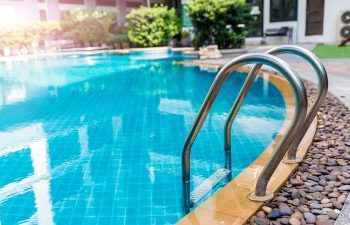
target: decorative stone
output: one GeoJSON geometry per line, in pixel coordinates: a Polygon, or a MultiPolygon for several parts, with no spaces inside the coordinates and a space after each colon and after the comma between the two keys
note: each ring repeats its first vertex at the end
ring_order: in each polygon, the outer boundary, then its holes
{"type": "Polygon", "coordinates": [[[257,214],[258,217],[262,217],[265,218],[266,216],[264,212],[263,211],[259,211],[257,214]]]}
{"type": "Polygon", "coordinates": [[[301,223],[298,219],[294,218],[291,218],[289,221],[290,224],[293,225],[301,225],[301,223]]]}
{"type": "Polygon", "coordinates": [[[305,214],[304,212],[304,217],[305,219],[308,224],[314,224],[316,221],[316,216],[314,214],[307,212],[305,214]]]}
{"type": "Polygon", "coordinates": [[[332,204],[336,209],[342,209],[343,205],[341,202],[337,201],[333,201],[332,204]]]}
{"type": "Polygon", "coordinates": [[[339,197],[340,194],[336,192],[333,192],[327,195],[330,196],[328,197],[335,198],[339,197]]]}
{"type": "Polygon", "coordinates": [[[322,199],[321,202],[323,204],[330,203],[330,200],[326,198],[324,199],[322,199]]]}
{"type": "Polygon", "coordinates": [[[325,221],[316,221],[316,225],[334,225],[334,220],[327,220],[325,221]]]}
{"type": "Polygon", "coordinates": [[[257,225],[270,225],[270,221],[268,219],[260,217],[256,217],[254,220],[257,225]]]}
{"type": "Polygon", "coordinates": [[[316,176],[308,176],[307,178],[310,180],[317,182],[319,181],[319,178],[316,176]]]}
{"type": "Polygon", "coordinates": [[[272,220],[276,220],[277,218],[281,217],[281,214],[279,210],[278,209],[275,209],[271,210],[271,211],[268,215],[268,219],[272,220]]]}
{"type": "Polygon", "coordinates": [[[286,202],[288,199],[285,197],[283,196],[279,196],[275,198],[275,201],[280,202],[286,202]]]}
{"type": "Polygon", "coordinates": [[[202,47],[199,49],[199,53],[200,59],[214,59],[221,58],[222,56],[219,50],[217,45],[211,45],[206,47],[202,47]]]}
{"type": "MultiPolygon", "coordinates": [[[[314,140],[305,158],[300,164],[295,173],[281,189],[276,198],[265,205],[261,210],[268,215],[269,225],[334,225],[350,191],[350,110],[329,93],[326,99],[318,114],[318,128],[315,135],[314,140]]],[[[309,95],[314,96],[317,92],[317,88],[311,87],[307,81],[306,85],[309,95]]],[[[252,222],[255,215],[249,222],[253,225],[260,225],[252,222]]]]}
{"type": "Polygon", "coordinates": [[[325,188],[323,186],[317,185],[312,188],[310,189],[312,190],[322,192],[325,188]]]}
{"type": "Polygon", "coordinates": [[[287,218],[282,218],[278,221],[283,225],[289,225],[289,219],[287,218]]]}
{"type": "Polygon", "coordinates": [[[297,189],[294,189],[291,194],[292,198],[295,199],[300,199],[301,197],[301,195],[297,189]]]}
{"type": "Polygon", "coordinates": [[[290,218],[294,218],[298,220],[302,220],[303,218],[303,214],[302,213],[297,211],[298,212],[296,212],[290,216],[292,217],[290,218]]]}
{"type": "Polygon", "coordinates": [[[318,222],[319,220],[320,222],[329,220],[331,218],[327,215],[319,215],[316,217],[318,222]]]}
{"type": "Polygon", "coordinates": [[[341,186],[337,189],[340,191],[350,191],[350,185],[344,185],[342,186],[341,186]]]}
{"type": "Polygon", "coordinates": [[[336,219],[338,218],[338,213],[337,213],[333,211],[329,211],[328,213],[327,211],[327,214],[330,218],[335,220],[336,219]]]}
{"type": "Polygon", "coordinates": [[[262,212],[263,211],[267,214],[269,214],[270,213],[272,209],[271,208],[267,206],[263,206],[262,208],[262,212]]]}
{"type": "Polygon", "coordinates": [[[279,210],[282,216],[289,216],[293,214],[293,210],[286,204],[282,203],[279,205],[279,210]]]}
{"type": "Polygon", "coordinates": [[[344,166],[348,165],[348,163],[343,159],[338,159],[337,162],[339,165],[344,166]]]}
{"type": "Polygon", "coordinates": [[[347,197],[346,195],[340,195],[337,199],[338,202],[343,203],[346,201],[347,197]]]}
{"type": "Polygon", "coordinates": [[[311,208],[316,209],[322,209],[323,208],[322,204],[315,203],[311,203],[310,206],[311,208]]]}
{"type": "Polygon", "coordinates": [[[314,214],[319,215],[325,215],[328,214],[324,211],[319,209],[313,209],[310,211],[314,214]]]}

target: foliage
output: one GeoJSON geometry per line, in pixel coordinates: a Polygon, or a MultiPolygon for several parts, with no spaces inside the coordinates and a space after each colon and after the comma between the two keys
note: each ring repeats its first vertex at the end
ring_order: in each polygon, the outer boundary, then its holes
{"type": "Polygon", "coordinates": [[[74,9],[61,15],[61,23],[63,31],[63,35],[65,38],[73,40],[77,42],[99,42],[97,43],[107,42],[110,40],[110,36],[114,33],[110,31],[112,31],[114,26],[116,26],[116,19],[117,13],[113,11],[96,10],[88,9],[74,9]]]}
{"type": "Polygon", "coordinates": [[[126,34],[120,33],[122,34],[114,34],[110,35],[108,42],[114,43],[127,42],[129,41],[128,35],[126,34]]]}
{"type": "Polygon", "coordinates": [[[190,33],[187,31],[182,31],[181,36],[183,38],[190,38],[190,33]]]}
{"type": "Polygon", "coordinates": [[[55,36],[55,34],[61,30],[60,24],[57,22],[33,22],[29,23],[25,23],[10,27],[0,27],[0,48],[2,49],[5,47],[14,48],[18,48],[36,46],[40,45],[40,43],[55,36]]]}
{"type": "Polygon", "coordinates": [[[245,38],[249,33],[247,29],[244,25],[248,23],[252,18],[250,14],[250,8],[245,0],[193,0],[187,4],[189,15],[190,18],[194,27],[194,45],[198,47],[205,45],[217,44],[221,48],[230,48],[241,47],[244,43],[245,38]]]}
{"type": "Polygon", "coordinates": [[[129,30],[128,32],[128,36],[131,42],[138,46],[145,47],[163,46],[168,44],[169,40],[180,32],[180,22],[176,15],[175,10],[162,5],[158,6],[157,5],[152,8],[141,7],[131,12],[126,16],[129,30]]]}

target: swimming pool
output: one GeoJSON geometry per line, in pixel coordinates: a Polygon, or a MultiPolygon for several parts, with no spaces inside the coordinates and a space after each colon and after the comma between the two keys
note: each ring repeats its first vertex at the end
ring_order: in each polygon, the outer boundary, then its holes
{"type": "MultiPolygon", "coordinates": [[[[109,53],[89,54],[74,54],[21,61],[7,61],[0,64],[0,225],[17,224],[119,224],[145,225],[150,224],[175,224],[183,215],[181,205],[181,152],[183,143],[204,98],[215,76],[214,72],[202,71],[196,67],[186,67],[173,62],[192,58],[179,53],[165,52],[158,54],[134,53],[127,55],[118,55],[109,53]]],[[[281,93],[266,80],[258,77],[239,114],[233,129],[232,164],[235,176],[251,163],[266,148],[283,124],[285,113],[285,105],[281,93]]],[[[224,164],[223,137],[224,121],[246,75],[242,73],[236,73],[228,79],[217,100],[193,147],[191,169],[193,185],[197,185],[224,164]]]]}

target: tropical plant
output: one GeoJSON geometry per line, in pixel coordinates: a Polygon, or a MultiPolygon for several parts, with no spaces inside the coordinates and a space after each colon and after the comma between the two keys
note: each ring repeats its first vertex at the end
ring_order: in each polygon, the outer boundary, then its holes
{"type": "Polygon", "coordinates": [[[180,31],[180,22],[176,14],[175,9],[160,5],[160,6],[157,5],[152,8],[142,7],[132,11],[127,15],[127,22],[129,30],[128,32],[128,36],[131,42],[138,46],[143,47],[147,47],[162,46],[167,45],[170,39],[177,35],[180,31]]]}
{"type": "Polygon", "coordinates": [[[116,19],[117,13],[113,11],[96,10],[88,9],[74,9],[70,11],[65,13],[61,17],[61,23],[63,31],[63,35],[65,38],[73,40],[77,42],[96,42],[100,43],[104,42],[108,42],[111,32],[117,21],[116,19]]]}
{"type": "Polygon", "coordinates": [[[193,0],[186,5],[194,28],[194,45],[198,47],[205,45],[217,44],[221,48],[231,48],[240,47],[244,44],[245,38],[248,34],[248,30],[245,26],[252,18],[250,14],[250,8],[245,0],[193,0]]]}
{"type": "Polygon", "coordinates": [[[59,22],[31,22],[29,23],[19,24],[15,26],[11,27],[0,27],[0,49],[3,49],[4,47],[15,48],[29,47],[34,46],[38,46],[46,40],[50,39],[53,35],[61,30],[59,22]]]}

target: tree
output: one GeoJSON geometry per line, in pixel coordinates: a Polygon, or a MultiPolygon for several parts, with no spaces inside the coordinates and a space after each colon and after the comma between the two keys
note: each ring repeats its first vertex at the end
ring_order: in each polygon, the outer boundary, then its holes
{"type": "Polygon", "coordinates": [[[78,42],[107,42],[109,39],[111,34],[110,30],[116,23],[117,13],[113,12],[101,10],[81,9],[74,9],[62,15],[61,21],[63,32],[63,37],[74,40],[78,42]]]}
{"type": "Polygon", "coordinates": [[[128,32],[128,36],[131,42],[138,46],[145,47],[163,46],[168,44],[169,40],[180,32],[180,22],[176,15],[174,8],[170,9],[165,6],[156,6],[152,8],[145,7],[141,7],[131,12],[127,15],[128,32]]]}
{"type": "Polygon", "coordinates": [[[232,48],[241,47],[244,43],[245,39],[249,32],[245,24],[248,24],[252,18],[250,14],[250,8],[245,0],[195,0],[188,3],[187,5],[190,17],[194,28],[194,44],[197,48],[203,45],[208,45],[217,44],[221,48],[232,48]]]}
{"type": "Polygon", "coordinates": [[[16,25],[18,26],[4,27],[0,27],[0,49],[6,47],[18,49],[18,48],[27,47],[38,46],[40,42],[44,42],[46,40],[50,39],[54,32],[59,32],[61,28],[59,22],[41,21],[39,22],[29,22],[16,25]]]}

